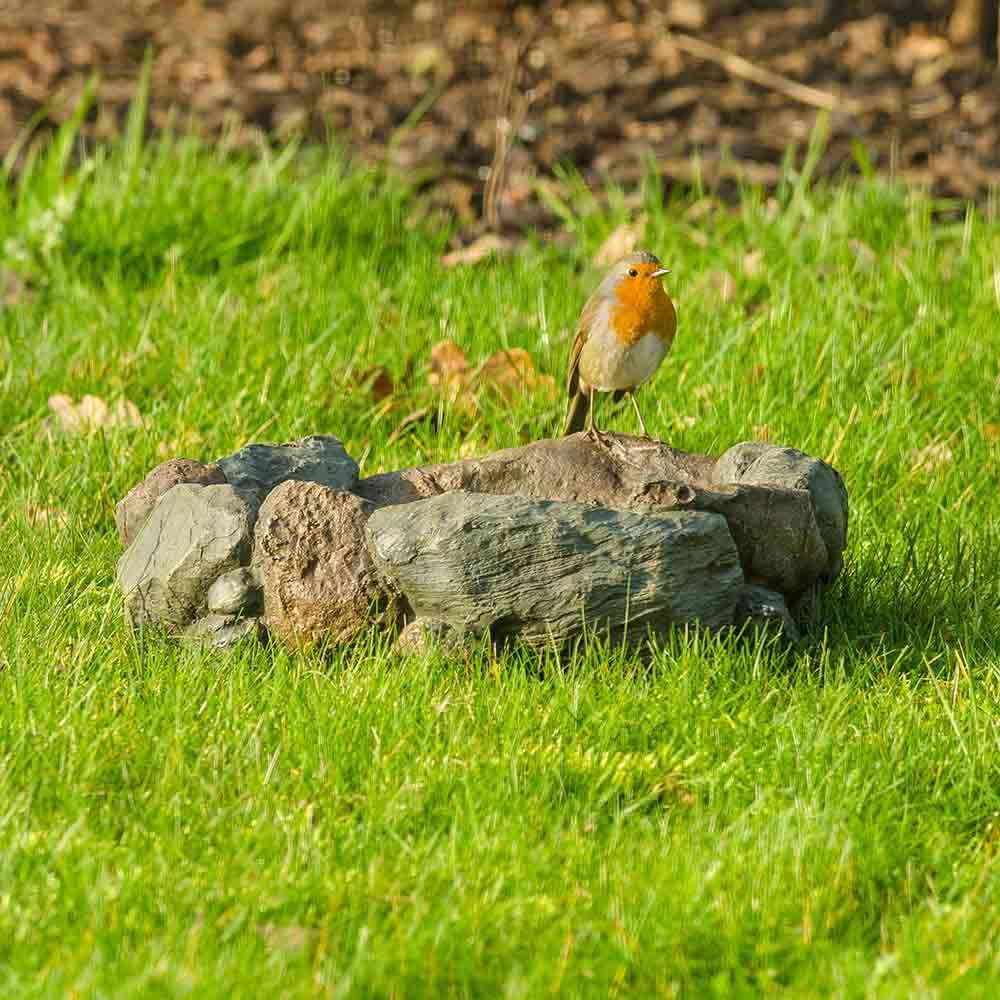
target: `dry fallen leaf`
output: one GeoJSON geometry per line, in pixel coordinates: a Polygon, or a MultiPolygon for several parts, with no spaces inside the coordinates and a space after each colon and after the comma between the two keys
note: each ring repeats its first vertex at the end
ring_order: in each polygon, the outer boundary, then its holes
{"type": "Polygon", "coordinates": [[[600,267],[609,267],[626,255],[633,252],[645,237],[646,221],[645,216],[641,216],[632,222],[622,224],[615,228],[604,241],[596,253],[593,262],[600,267]]]}
{"type": "Polygon", "coordinates": [[[270,950],[296,952],[302,950],[319,936],[316,929],[293,924],[289,925],[282,925],[270,923],[264,923],[257,926],[257,932],[270,950]]]}
{"type": "Polygon", "coordinates": [[[481,236],[468,245],[451,251],[442,256],[441,263],[445,268],[474,264],[484,259],[492,254],[503,255],[511,252],[514,245],[512,241],[495,234],[488,233],[481,236]]]}
{"type": "Polygon", "coordinates": [[[428,382],[431,387],[444,393],[453,402],[457,401],[459,396],[466,392],[468,384],[469,363],[463,350],[451,340],[436,343],[431,350],[431,367],[428,377],[428,382]]]}
{"type": "Polygon", "coordinates": [[[541,393],[550,398],[554,398],[556,390],[555,381],[552,376],[538,374],[529,353],[520,347],[498,351],[487,359],[480,368],[478,382],[496,389],[507,400],[513,399],[515,395],[528,391],[541,393]]]}
{"type": "Polygon", "coordinates": [[[858,265],[867,269],[873,268],[877,263],[878,257],[875,251],[866,243],[859,239],[851,239],[849,242],[849,247],[853,254],[858,265]]]}
{"type": "Polygon", "coordinates": [[[952,451],[947,443],[942,441],[931,442],[920,449],[914,449],[911,453],[912,464],[911,473],[921,472],[928,473],[943,465],[951,463],[954,457],[952,451]]]}
{"type": "Polygon", "coordinates": [[[31,292],[29,281],[14,271],[4,267],[0,267],[0,309],[18,304],[23,300],[30,300],[31,292]]]}
{"type": "MultiPolygon", "coordinates": [[[[445,340],[434,345],[431,349],[431,374],[440,380],[446,381],[468,372],[469,364],[466,355],[459,345],[450,340],[445,340]]],[[[436,383],[432,379],[432,384],[436,383]]]]}
{"type": "Polygon", "coordinates": [[[707,284],[717,293],[720,300],[723,304],[729,304],[736,298],[737,290],[737,284],[735,278],[726,270],[719,269],[709,273],[707,277],[707,284]]]}
{"type": "Polygon", "coordinates": [[[365,370],[357,374],[353,380],[354,385],[367,390],[375,401],[379,402],[395,394],[395,385],[389,370],[383,366],[377,366],[365,370]]]}
{"type": "Polygon", "coordinates": [[[137,427],[142,425],[142,417],[135,404],[124,398],[117,400],[113,406],[109,406],[102,398],[88,394],[84,395],[78,403],[74,403],[71,397],[65,394],[55,394],[48,399],[49,407],[58,419],[61,429],[68,433],[86,433],[101,427],[137,427]]]}
{"type": "Polygon", "coordinates": [[[743,258],[742,263],[742,269],[743,273],[746,277],[751,278],[758,276],[763,270],[763,250],[756,250],[747,253],[743,258]]]}

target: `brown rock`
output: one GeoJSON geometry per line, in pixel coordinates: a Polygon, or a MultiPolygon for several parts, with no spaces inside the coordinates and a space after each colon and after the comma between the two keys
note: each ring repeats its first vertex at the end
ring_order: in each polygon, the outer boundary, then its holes
{"type": "Polygon", "coordinates": [[[293,646],[322,638],[345,644],[370,626],[393,621],[398,613],[396,602],[385,588],[368,551],[364,536],[365,523],[374,508],[370,503],[350,493],[336,491],[317,483],[289,480],[275,488],[260,509],[255,536],[254,567],[263,584],[265,623],[275,635],[293,646]]]}
{"type": "Polygon", "coordinates": [[[155,468],[116,505],[115,514],[116,525],[124,546],[129,546],[147,519],[158,499],[171,488],[179,484],[213,485],[226,484],[226,479],[218,466],[184,458],[177,458],[164,462],[155,468]]]}

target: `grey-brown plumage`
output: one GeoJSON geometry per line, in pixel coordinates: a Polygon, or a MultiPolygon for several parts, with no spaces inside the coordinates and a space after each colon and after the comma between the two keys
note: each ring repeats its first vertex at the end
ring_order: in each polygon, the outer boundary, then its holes
{"type": "Polygon", "coordinates": [[[639,250],[618,261],[584,305],[575,332],[568,364],[567,389],[568,402],[564,435],[585,430],[597,433],[592,411],[594,392],[611,392],[615,403],[628,396],[634,405],[644,437],[646,428],[633,391],[654,373],[672,341],[676,328],[676,314],[659,278],[668,271],[653,254],[639,250]]]}

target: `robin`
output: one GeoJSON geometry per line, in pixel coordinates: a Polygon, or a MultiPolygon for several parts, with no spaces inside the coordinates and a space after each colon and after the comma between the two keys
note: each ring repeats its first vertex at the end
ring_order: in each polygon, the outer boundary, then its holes
{"type": "Polygon", "coordinates": [[[644,438],[649,436],[633,391],[654,374],[671,346],[676,332],[676,312],[661,280],[669,272],[652,253],[639,251],[626,256],[613,266],[601,284],[586,302],[578,323],[569,359],[568,388],[569,403],[564,433],[570,434],[586,428],[588,435],[601,439],[594,418],[594,391],[613,392],[616,401],[627,394],[635,409],[644,438]]]}

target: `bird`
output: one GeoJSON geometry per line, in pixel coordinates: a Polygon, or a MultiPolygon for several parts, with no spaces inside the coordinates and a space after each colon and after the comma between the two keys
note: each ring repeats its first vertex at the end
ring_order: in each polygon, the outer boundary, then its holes
{"type": "Polygon", "coordinates": [[[611,269],[584,305],[577,325],[569,359],[567,383],[568,404],[564,433],[568,435],[586,429],[589,437],[601,441],[601,433],[595,425],[594,392],[613,392],[615,401],[627,395],[636,411],[643,437],[650,437],[634,394],[636,388],[653,376],[672,345],[677,327],[676,311],[661,279],[670,272],[653,253],[640,250],[622,257],[611,269]]]}

